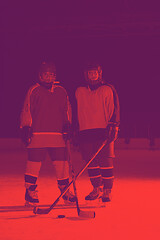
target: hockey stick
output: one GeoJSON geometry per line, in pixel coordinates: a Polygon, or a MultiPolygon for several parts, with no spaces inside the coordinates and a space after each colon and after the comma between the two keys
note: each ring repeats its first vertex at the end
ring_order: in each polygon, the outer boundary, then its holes
{"type": "Polygon", "coordinates": [[[95,212],[93,211],[82,211],[79,206],[78,199],[76,184],[75,179],[75,175],[73,167],[73,164],[71,160],[71,156],[70,143],[68,139],[66,144],[67,146],[68,157],[68,161],[72,176],[73,186],[74,192],[76,199],[76,205],[78,216],[84,218],[95,218],[95,212]]]}
{"type": "MultiPolygon", "coordinates": [[[[54,208],[61,198],[62,197],[63,197],[65,193],[66,193],[70,186],[73,182],[73,179],[64,190],[54,202],[50,207],[46,208],[40,208],[36,207],[33,209],[33,213],[36,214],[47,214],[54,208]]],[[[107,138],[99,148],[97,151],[89,161],[79,172],[75,177],[75,180],[84,172],[89,165],[102,149],[106,144],[109,145],[110,141],[109,142],[107,138]]]]}

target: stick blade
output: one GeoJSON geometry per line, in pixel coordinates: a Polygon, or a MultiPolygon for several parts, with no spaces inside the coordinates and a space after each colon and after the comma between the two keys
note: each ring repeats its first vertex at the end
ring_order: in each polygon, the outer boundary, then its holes
{"type": "Polygon", "coordinates": [[[50,208],[42,208],[34,207],[33,212],[35,214],[48,214],[50,212],[50,208]]]}
{"type": "Polygon", "coordinates": [[[95,218],[95,212],[93,211],[84,211],[80,210],[79,215],[78,213],[79,217],[86,218],[95,218]]]}

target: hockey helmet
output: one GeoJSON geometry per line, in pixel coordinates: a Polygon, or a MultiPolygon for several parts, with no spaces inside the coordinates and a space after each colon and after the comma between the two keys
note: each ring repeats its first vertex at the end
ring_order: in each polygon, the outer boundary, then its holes
{"type": "Polygon", "coordinates": [[[54,82],[56,79],[56,67],[54,63],[52,62],[43,62],[40,67],[39,74],[40,81],[48,83],[54,82]]]}
{"type": "Polygon", "coordinates": [[[102,68],[100,64],[94,63],[90,63],[88,64],[87,64],[84,70],[85,80],[91,84],[96,84],[100,82],[102,82],[102,68]]]}

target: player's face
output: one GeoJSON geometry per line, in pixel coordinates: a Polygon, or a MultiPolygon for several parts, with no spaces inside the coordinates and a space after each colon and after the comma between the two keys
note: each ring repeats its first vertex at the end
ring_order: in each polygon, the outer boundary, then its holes
{"type": "Polygon", "coordinates": [[[47,71],[49,72],[43,72],[41,76],[40,75],[41,81],[47,82],[45,83],[50,83],[55,81],[56,79],[56,74],[53,72],[47,71]]]}
{"type": "Polygon", "coordinates": [[[92,81],[97,81],[99,77],[99,75],[98,70],[89,70],[88,73],[88,79],[92,81]]]}

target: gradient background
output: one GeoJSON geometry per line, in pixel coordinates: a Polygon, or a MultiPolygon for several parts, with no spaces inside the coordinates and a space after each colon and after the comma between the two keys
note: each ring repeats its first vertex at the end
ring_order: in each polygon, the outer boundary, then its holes
{"type": "MultiPolygon", "coordinates": [[[[160,205],[159,182],[160,172],[160,128],[159,124],[160,118],[160,110],[159,106],[160,98],[159,90],[160,86],[160,5],[159,0],[119,0],[91,1],[87,0],[77,1],[34,0],[30,1],[0,0],[0,7],[0,194],[0,239],[7,240],[37,239],[72,240],[106,239],[141,240],[160,240],[160,226],[159,219],[160,205]],[[116,142],[115,179],[113,190],[113,199],[104,209],[96,208],[96,218],[92,221],[83,221],[77,217],[76,209],[61,209],[52,211],[51,215],[41,216],[36,216],[30,211],[17,211],[24,206],[24,176],[27,153],[20,143],[19,134],[19,117],[25,95],[31,85],[36,82],[39,65],[44,60],[55,60],[57,67],[57,78],[67,90],[72,104],[74,106],[73,98],[75,89],[83,82],[83,64],[89,60],[96,60],[102,64],[104,79],[116,87],[120,100],[121,114],[120,137],[116,142]],[[152,140],[157,137],[155,146],[150,148],[148,138],[152,140]],[[66,219],[57,219],[58,214],[66,214],[66,219]],[[131,137],[131,144],[126,144],[131,137]]],[[[50,162],[48,158],[43,164],[39,180],[39,195],[41,204],[51,204],[59,194],[53,169],[50,162]]],[[[80,203],[84,203],[84,197],[92,189],[86,172],[77,182],[80,203]]],[[[84,163],[79,152],[72,149],[73,158],[76,172],[80,170],[84,163]]]]}
{"type": "Polygon", "coordinates": [[[149,137],[149,133],[159,138],[160,134],[159,124],[160,118],[159,102],[160,102],[159,88],[160,70],[159,72],[160,56],[160,4],[156,1],[144,1],[140,0],[130,1],[124,0],[100,1],[94,2],[88,0],[80,2],[54,1],[34,1],[30,2],[18,1],[1,1],[1,14],[0,63],[0,111],[1,115],[0,120],[0,137],[19,137],[19,115],[21,110],[25,95],[28,89],[37,79],[37,75],[39,64],[45,60],[55,60],[57,67],[57,78],[66,88],[73,104],[72,100],[74,93],[76,87],[83,82],[83,64],[89,60],[94,59],[102,64],[103,68],[103,76],[105,80],[113,84],[116,88],[120,98],[121,114],[121,126],[120,137],[149,137]]]}

